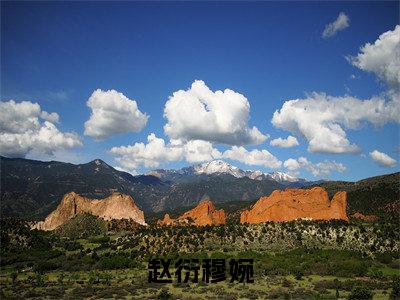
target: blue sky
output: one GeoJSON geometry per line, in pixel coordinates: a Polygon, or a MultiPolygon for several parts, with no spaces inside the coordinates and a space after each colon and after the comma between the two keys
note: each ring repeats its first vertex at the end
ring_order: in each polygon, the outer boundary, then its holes
{"type": "MultiPolygon", "coordinates": [[[[313,98],[310,94],[316,92],[336,97],[352,97],[361,101],[380,96],[387,104],[398,95],[398,89],[373,70],[350,62],[346,57],[359,55],[361,47],[368,43],[374,44],[381,34],[394,31],[399,19],[399,2],[317,2],[308,2],[78,2],[1,2],[1,101],[7,101],[39,103],[41,111],[56,112],[60,120],[54,123],[61,133],[74,132],[81,141],[80,145],[49,147],[44,151],[33,142],[23,151],[16,153],[2,151],[2,155],[81,162],[101,158],[111,165],[140,173],[156,167],[181,167],[195,162],[186,160],[183,154],[163,159],[163,155],[141,160],[121,155],[121,151],[109,152],[111,148],[147,142],[148,135],[153,133],[168,145],[172,137],[164,132],[163,126],[170,121],[163,114],[168,97],[178,90],[189,90],[194,80],[201,80],[212,91],[229,89],[244,96],[250,105],[248,127],[256,126],[261,134],[270,136],[264,142],[239,144],[248,151],[264,149],[282,164],[264,162],[272,157],[262,155],[257,162],[240,158],[238,153],[223,158],[244,169],[258,169],[269,172],[276,170],[288,172],[310,179],[326,177],[343,180],[352,180],[399,171],[399,119],[382,117],[384,121],[373,123],[370,119],[361,117],[356,128],[347,128],[342,118],[325,122],[326,127],[335,122],[345,131],[347,141],[358,146],[358,151],[310,151],[310,141],[316,133],[309,135],[303,130],[288,130],[290,120],[278,127],[271,122],[274,112],[281,109],[286,100],[313,98]],[[118,91],[131,100],[135,100],[139,110],[149,116],[146,124],[139,130],[110,135],[100,140],[85,134],[85,122],[89,120],[92,110],[86,103],[96,89],[118,91]],[[322,33],[327,25],[334,22],[342,11],[348,18],[348,24],[329,37],[323,37],[322,33]],[[284,148],[269,145],[272,139],[296,136],[299,146],[284,148]],[[381,158],[374,159],[370,153],[376,150],[397,161],[396,165],[381,158]],[[288,169],[283,162],[291,158],[297,161],[288,169]],[[305,157],[309,163],[299,164],[298,157],[305,157]],[[328,173],[318,172],[319,168],[328,168],[328,173]],[[389,92],[396,96],[387,96],[389,92]]],[[[222,154],[233,146],[212,140],[212,147],[222,154]]],[[[182,143],[195,139],[182,135],[182,143]]],[[[20,142],[18,134],[13,141],[20,142]]],[[[0,143],[6,144],[5,136],[0,143]]],[[[37,117],[41,124],[44,118],[37,117]]]]}

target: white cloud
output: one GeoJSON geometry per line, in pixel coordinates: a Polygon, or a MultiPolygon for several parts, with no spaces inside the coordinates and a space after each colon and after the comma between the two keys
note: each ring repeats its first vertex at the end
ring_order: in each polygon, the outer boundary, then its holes
{"type": "Polygon", "coordinates": [[[283,165],[284,165],[284,167],[291,171],[295,171],[299,169],[300,169],[300,165],[299,162],[295,159],[289,158],[289,159],[285,161],[283,165]]]}
{"type": "Polygon", "coordinates": [[[400,25],[397,25],[393,31],[388,31],[380,35],[374,44],[367,43],[360,48],[360,53],[354,57],[349,57],[349,61],[355,66],[362,70],[375,73],[377,77],[386,82],[393,88],[399,89],[400,85],[400,25]]]}
{"type": "Polygon", "coordinates": [[[223,158],[227,158],[229,159],[238,161],[248,165],[253,165],[264,166],[270,168],[278,168],[283,164],[276,157],[266,150],[256,150],[256,149],[249,151],[242,147],[233,146],[231,149],[227,150],[223,153],[223,158]]]}
{"type": "Polygon", "coordinates": [[[392,158],[386,154],[377,150],[375,150],[369,153],[370,157],[380,165],[386,167],[394,167],[396,164],[397,163],[395,159],[392,158]]]}
{"type": "Polygon", "coordinates": [[[24,157],[33,152],[42,155],[51,156],[56,151],[73,148],[82,145],[80,138],[74,133],[66,133],[60,132],[54,123],[59,121],[59,114],[42,111],[39,104],[26,101],[18,102],[11,100],[6,102],[0,102],[0,154],[10,157],[24,157]]]}
{"type": "Polygon", "coordinates": [[[41,118],[52,123],[58,123],[59,121],[59,115],[56,113],[55,112],[49,113],[45,111],[42,111],[41,114],[41,118]]]}
{"type": "Polygon", "coordinates": [[[338,16],[337,18],[334,22],[327,24],[322,34],[322,35],[324,38],[328,38],[334,35],[338,32],[345,29],[345,28],[349,27],[349,23],[350,19],[349,18],[345,13],[341,12],[338,16]]]}
{"type": "Polygon", "coordinates": [[[315,164],[309,161],[304,157],[300,157],[297,159],[290,158],[284,162],[284,167],[293,172],[297,171],[301,169],[304,169],[313,174],[313,176],[325,177],[329,176],[332,171],[345,172],[346,168],[342,163],[338,163],[334,161],[328,161],[320,162],[315,164]]]}
{"type": "Polygon", "coordinates": [[[209,161],[220,158],[222,154],[216,149],[214,148],[210,142],[208,142],[200,140],[194,140],[187,142],[184,146],[184,153],[186,161],[193,163],[200,162],[209,161]]]}
{"type": "Polygon", "coordinates": [[[125,169],[119,166],[114,166],[113,168],[119,171],[123,172],[128,173],[134,176],[139,174],[138,173],[137,171],[132,169],[130,170],[125,169]]]}
{"type": "Polygon", "coordinates": [[[290,135],[285,139],[279,138],[271,140],[270,143],[271,146],[276,146],[284,148],[288,148],[296,146],[300,145],[299,144],[296,138],[290,135]]]}
{"type": "Polygon", "coordinates": [[[122,167],[128,169],[128,170],[135,169],[141,166],[148,168],[155,168],[159,166],[163,163],[180,160],[184,151],[181,146],[176,146],[168,144],[166,145],[164,140],[161,138],[157,138],[153,132],[147,138],[148,142],[147,144],[141,143],[135,143],[134,145],[115,147],[110,148],[110,153],[117,156],[116,160],[119,162],[122,167]]]}
{"type": "Polygon", "coordinates": [[[91,108],[92,112],[89,120],[85,122],[85,130],[84,134],[99,139],[103,139],[117,134],[131,132],[140,132],[146,125],[148,118],[146,114],[141,112],[138,108],[136,101],[131,100],[121,93],[113,90],[104,91],[100,89],[96,89],[87,101],[87,106],[91,108]]]}
{"type": "Polygon", "coordinates": [[[39,104],[27,101],[23,101],[18,103],[12,100],[5,102],[0,102],[0,132],[5,133],[23,133],[29,130],[39,130],[40,126],[39,118],[41,115],[41,109],[39,104]]]}
{"type": "Polygon", "coordinates": [[[151,133],[148,137],[148,143],[135,143],[134,145],[126,146],[114,147],[110,149],[110,153],[116,156],[116,160],[120,163],[120,168],[127,170],[134,170],[142,166],[146,168],[155,168],[173,161],[185,160],[191,163],[209,161],[221,157],[221,153],[213,147],[210,142],[195,140],[187,142],[183,142],[180,140],[172,140],[167,145],[164,140],[164,139],[156,137],[154,133],[151,133]]]}
{"type": "Polygon", "coordinates": [[[389,122],[395,122],[400,123],[400,97],[396,94],[389,95],[390,101],[385,102],[385,100],[377,97],[369,100],[360,100],[351,96],[337,97],[330,96],[323,93],[313,93],[305,99],[299,99],[286,101],[283,105],[280,110],[275,111],[271,122],[276,127],[284,129],[296,134],[304,136],[309,143],[308,150],[312,152],[339,153],[354,153],[359,151],[359,147],[348,140],[344,129],[358,129],[364,122],[369,122],[375,125],[382,125],[389,122]]]}
{"type": "Polygon", "coordinates": [[[164,116],[167,120],[167,124],[163,127],[165,132],[171,139],[180,139],[185,141],[196,140],[200,140],[231,145],[260,144],[266,140],[267,136],[262,134],[256,127],[249,128],[248,123],[249,119],[250,105],[246,97],[229,89],[222,91],[212,91],[207,87],[203,81],[197,80],[192,83],[191,88],[186,91],[182,90],[173,93],[166,103],[164,110],[164,116]]]}

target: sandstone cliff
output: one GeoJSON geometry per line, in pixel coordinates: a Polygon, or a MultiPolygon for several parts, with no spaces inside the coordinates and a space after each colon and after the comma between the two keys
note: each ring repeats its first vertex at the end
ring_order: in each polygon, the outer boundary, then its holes
{"type": "Polygon", "coordinates": [[[163,220],[158,220],[156,224],[160,226],[167,225],[186,225],[190,224],[198,226],[213,225],[225,224],[226,220],[225,213],[223,209],[217,211],[214,205],[211,201],[207,199],[202,201],[194,208],[186,212],[182,215],[176,219],[172,219],[168,214],[165,215],[163,220]]]}
{"type": "Polygon", "coordinates": [[[33,226],[35,228],[45,230],[53,230],[78,214],[86,212],[90,213],[106,220],[117,219],[131,219],[142,225],[146,225],[144,218],[144,213],[136,205],[134,201],[130,196],[119,193],[115,193],[104,199],[99,200],[86,198],[79,195],[74,192],[70,192],[64,196],[57,208],[47,216],[45,220],[40,222],[33,226]]]}
{"type": "Polygon", "coordinates": [[[302,218],[318,220],[325,220],[338,219],[348,221],[346,210],[347,203],[346,192],[337,192],[330,202],[327,192],[322,188],[316,187],[311,189],[286,189],[285,191],[275,190],[270,196],[260,198],[253,206],[250,210],[246,210],[241,213],[240,223],[258,223],[271,221],[282,222],[289,221],[302,218]]]}

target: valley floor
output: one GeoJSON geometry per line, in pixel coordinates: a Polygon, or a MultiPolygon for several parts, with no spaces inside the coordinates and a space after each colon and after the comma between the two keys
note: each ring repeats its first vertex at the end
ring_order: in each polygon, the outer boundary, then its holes
{"type": "MultiPolygon", "coordinates": [[[[375,223],[307,222],[301,221],[277,224],[271,223],[256,225],[229,224],[222,226],[196,227],[155,227],[139,228],[134,231],[121,231],[115,232],[99,231],[98,220],[85,215],[71,226],[55,232],[32,231],[23,223],[2,221],[1,232],[1,248],[0,299],[398,299],[400,295],[400,276],[399,239],[396,223],[375,223]],[[149,260],[158,257],[169,259],[227,259],[227,272],[229,272],[228,259],[254,258],[254,283],[230,283],[229,279],[218,283],[183,283],[157,284],[148,282],[149,271],[148,266],[149,260]],[[92,229],[91,222],[95,225],[92,229]]],[[[174,274],[175,266],[169,271],[174,274]]]]}

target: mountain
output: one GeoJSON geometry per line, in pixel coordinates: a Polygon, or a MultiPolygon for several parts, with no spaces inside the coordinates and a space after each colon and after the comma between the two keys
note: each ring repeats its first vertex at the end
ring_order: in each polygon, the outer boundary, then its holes
{"type": "Polygon", "coordinates": [[[64,195],[72,191],[87,198],[106,198],[114,192],[118,192],[132,196],[139,208],[145,212],[158,212],[179,207],[191,207],[206,197],[210,197],[217,203],[233,201],[248,201],[257,199],[272,192],[273,190],[283,188],[283,185],[271,179],[253,180],[247,177],[236,177],[229,174],[216,173],[212,174],[195,174],[192,167],[185,168],[180,170],[167,170],[155,176],[150,174],[134,176],[125,172],[118,171],[101,160],[97,159],[85,164],[73,164],[53,161],[45,162],[26,159],[20,159],[0,157],[1,175],[1,200],[0,205],[2,217],[9,216],[33,219],[42,219],[55,209],[64,195]]]}
{"type": "Polygon", "coordinates": [[[72,192],[65,195],[56,209],[49,214],[44,221],[39,222],[33,227],[43,230],[53,230],[67,222],[69,220],[81,213],[89,213],[99,217],[105,220],[122,219],[127,219],[132,220],[141,225],[147,225],[144,218],[144,213],[136,205],[134,201],[130,196],[119,193],[114,193],[105,199],[97,200],[98,199],[93,200],[83,197],[73,192],[72,192]]]}
{"type": "Polygon", "coordinates": [[[196,205],[205,198],[210,198],[219,206],[235,203],[234,207],[243,207],[242,203],[249,203],[254,202],[261,197],[270,195],[274,190],[282,190],[288,187],[297,188],[320,186],[326,189],[331,198],[337,191],[347,191],[347,196],[349,213],[359,212],[365,215],[372,214],[376,215],[377,211],[398,213],[400,208],[399,202],[400,196],[400,173],[391,174],[377,177],[369,178],[356,182],[348,182],[328,181],[314,182],[298,181],[292,182],[282,173],[263,173],[259,171],[243,171],[245,176],[237,177],[240,171],[225,163],[203,164],[178,170],[157,170],[150,174],[134,176],[125,172],[118,171],[101,160],[97,159],[85,164],[73,164],[53,161],[45,162],[26,159],[20,159],[0,157],[1,174],[0,179],[1,190],[0,207],[1,217],[19,217],[36,220],[41,220],[57,207],[64,195],[72,191],[84,197],[98,199],[106,198],[114,192],[122,193],[130,196],[134,199],[136,204],[145,214],[182,209],[186,210],[196,205]]]}
{"type": "Polygon", "coordinates": [[[318,220],[327,220],[338,219],[348,221],[346,211],[347,203],[346,192],[337,192],[333,197],[331,202],[329,199],[328,194],[323,188],[317,187],[310,189],[287,189],[284,191],[274,191],[270,196],[261,198],[252,206],[250,210],[246,210],[241,213],[240,220],[241,223],[258,223],[271,221],[278,222],[290,221],[302,218],[318,220]]]}
{"type": "Polygon", "coordinates": [[[226,174],[234,176],[234,177],[239,178],[247,176],[246,172],[221,160],[215,160],[210,162],[199,164],[193,167],[194,171],[194,173],[198,175],[201,174],[226,174]]]}
{"type": "Polygon", "coordinates": [[[1,175],[1,216],[9,216],[42,219],[55,209],[64,195],[72,191],[89,198],[104,198],[115,192],[120,192],[132,196],[140,208],[144,210],[151,210],[151,202],[143,200],[150,198],[154,201],[162,197],[169,188],[169,185],[163,182],[157,177],[144,175],[136,176],[116,170],[101,160],[97,159],[85,164],[74,165],[74,164],[53,161],[45,162],[26,159],[0,157],[1,175]]]}
{"type": "Polygon", "coordinates": [[[326,181],[318,183],[318,185],[326,189],[330,197],[339,191],[346,191],[348,199],[350,213],[360,212],[366,215],[369,214],[382,214],[387,215],[388,213],[398,217],[400,210],[400,172],[396,173],[372,177],[355,182],[333,181],[326,181]]]}
{"type": "Polygon", "coordinates": [[[168,170],[160,169],[149,172],[148,175],[156,176],[163,180],[176,181],[192,181],[202,177],[202,175],[229,175],[238,178],[246,177],[255,180],[266,180],[264,179],[273,180],[283,184],[302,183],[306,183],[306,180],[292,176],[288,174],[281,172],[264,173],[264,172],[257,170],[254,171],[250,170],[243,170],[224,161],[220,160],[214,160],[214,161],[203,163],[191,167],[187,167],[177,170],[168,170]]]}

